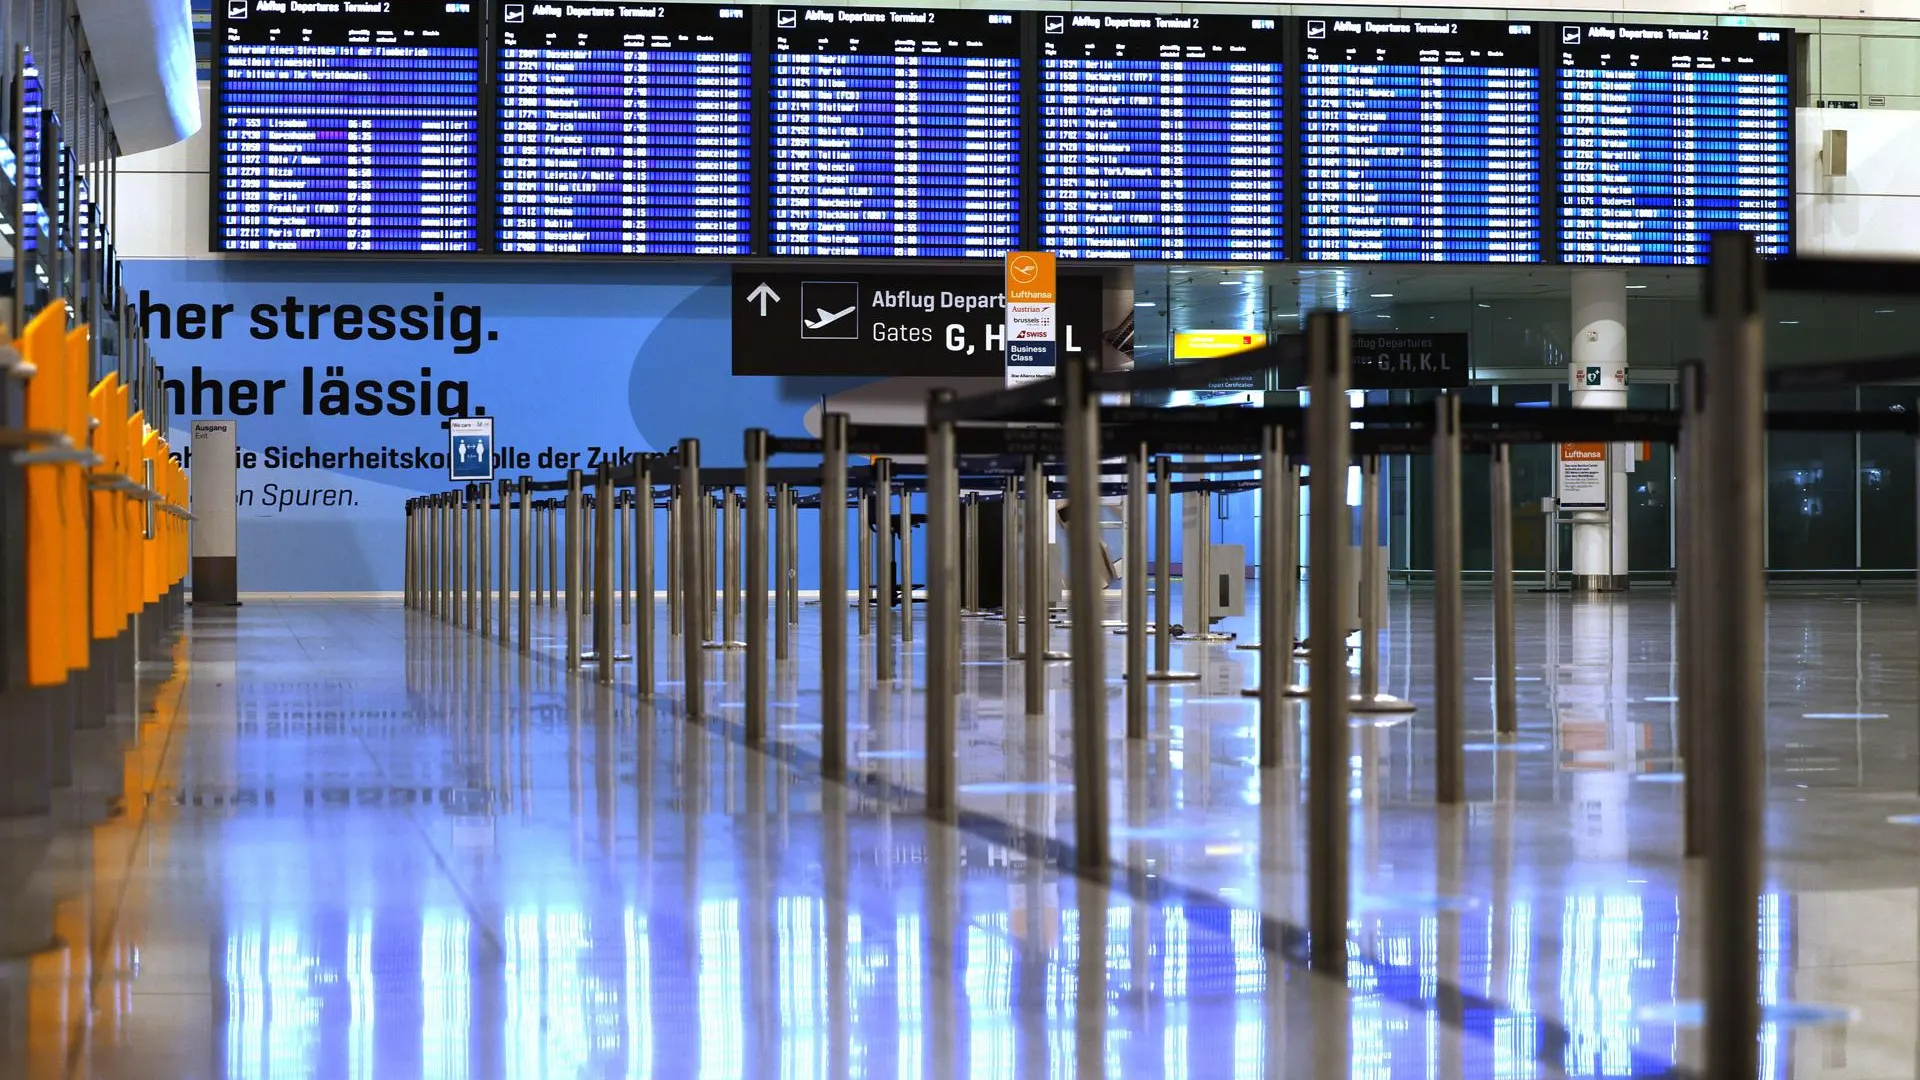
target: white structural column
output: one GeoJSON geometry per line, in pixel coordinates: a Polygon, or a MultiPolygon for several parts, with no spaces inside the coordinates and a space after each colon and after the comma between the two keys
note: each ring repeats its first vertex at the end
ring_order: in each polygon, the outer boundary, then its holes
{"type": "MultiPolygon", "coordinates": [[[[1617,270],[1581,270],[1573,272],[1571,284],[1572,343],[1569,375],[1574,408],[1623,409],[1627,406],[1628,369],[1625,272],[1617,270]]],[[[1606,456],[1608,510],[1572,513],[1572,571],[1576,590],[1602,591],[1625,588],[1628,580],[1626,503],[1628,487],[1624,453],[1610,446],[1606,456]]]]}

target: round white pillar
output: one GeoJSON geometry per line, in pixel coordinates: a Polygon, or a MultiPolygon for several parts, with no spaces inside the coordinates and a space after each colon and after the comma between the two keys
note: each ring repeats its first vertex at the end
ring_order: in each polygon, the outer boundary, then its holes
{"type": "MultiPolygon", "coordinates": [[[[1626,320],[1625,271],[1597,269],[1574,271],[1571,280],[1572,349],[1569,376],[1574,408],[1624,409],[1627,405],[1628,366],[1626,320]]],[[[1628,487],[1620,453],[1610,447],[1606,469],[1608,477],[1608,511],[1572,513],[1572,569],[1574,589],[1584,591],[1610,591],[1628,586],[1626,502],[1628,487]]]]}

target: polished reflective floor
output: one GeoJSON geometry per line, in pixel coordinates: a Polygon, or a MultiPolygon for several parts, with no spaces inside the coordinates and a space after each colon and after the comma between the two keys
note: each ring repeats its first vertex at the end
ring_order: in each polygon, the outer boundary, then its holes
{"type": "MultiPolygon", "coordinates": [[[[920,814],[923,625],[891,685],[876,685],[871,637],[853,660],[849,785],[818,781],[818,639],[809,605],[774,676],[768,753],[741,744],[739,653],[705,654],[706,719],[682,719],[680,652],[661,637],[658,698],[637,696],[625,665],[611,688],[563,675],[555,611],[537,606],[530,658],[385,601],[267,602],[194,618],[172,674],[154,670],[133,716],[81,749],[89,759],[48,843],[24,828],[0,837],[21,877],[2,891],[1,1075],[117,1077],[1562,1076],[1697,1075],[1700,927],[1698,867],[1683,859],[1673,731],[1672,608],[1664,590],[1608,600],[1521,596],[1521,735],[1491,735],[1490,681],[1471,683],[1468,807],[1433,806],[1429,598],[1416,589],[1391,595],[1382,687],[1422,708],[1352,723],[1352,967],[1344,986],[1305,968],[1304,705],[1289,709],[1287,768],[1256,767],[1255,653],[1226,644],[1175,644],[1175,662],[1201,681],[1155,685],[1147,741],[1123,738],[1118,638],[1109,639],[1113,881],[1099,886],[1060,872],[1074,834],[1064,663],[1050,668],[1048,716],[1026,716],[1020,664],[1003,660],[1001,623],[966,623],[960,729],[963,828],[931,827],[920,814]]],[[[1776,592],[1769,620],[1768,890],[1759,911],[1767,1077],[1920,1077],[1920,757],[1916,611],[1910,591],[1776,592]]],[[[1467,659],[1476,673],[1490,670],[1487,597],[1469,591],[1467,659]]]]}

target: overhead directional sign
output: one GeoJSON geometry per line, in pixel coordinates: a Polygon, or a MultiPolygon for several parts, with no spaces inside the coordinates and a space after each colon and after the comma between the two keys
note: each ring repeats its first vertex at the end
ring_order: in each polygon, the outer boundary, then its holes
{"type": "MultiPolygon", "coordinates": [[[[1001,377],[1006,373],[1007,310],[1004,277],[999,267],[970,272],[924,274],[853,272],[837,266],[820,266],[815,272],[734,270],[732,294],[732,372],[736,375],[782,376],[1001,377]]],[[[1097,276],[1062,276],[1057,283],[1056,350],[1062,356],[1098,350],[1101,330],[1101,286],[1097,276]]]]}

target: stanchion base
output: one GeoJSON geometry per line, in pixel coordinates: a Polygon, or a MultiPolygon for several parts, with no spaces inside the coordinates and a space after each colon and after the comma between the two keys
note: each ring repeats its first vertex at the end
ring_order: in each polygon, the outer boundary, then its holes
{"type": "Polygon", "coordinates": [[[1310,694],[1310,688],[1304,684],[1291,684],[1283,689],[1282,696],[1286,698],[1307,698],[1310,694]]]}
{"type": "Polygon", "coordinates": [[[746,643],[737,641],[715,641],[703,643],[701,647],[706,650],[721,651],[732,651],[743,650],[747,648],[746,643]]]}
{"type": "MultiPolygon", "coordinates": [[[[1114,636],[1125,636],[1129,633],[1123,622],[1119,628],[1112,631],[1114,636]]],[[[1149,625],[1144,628],[1144,633],[1150,637],[1156,634],[1155,626],[1149,625]]]]}
{"type": "Polygon", "coordinates": [[[1208,631],[1199,633],[1180,635],[1177,640],[1189,643],[1215,643],[1226,642],[1235,640],[1234,635],[1217,633],[1208,631]]]}
{"type": "Polygon", "coordinates": [[[1348,700],[1349,713],[1366,714],[1388,714],[1411,713],[1416,711],[1416,706],[1409,701],[1387,694],[1378,694],[1370,696],[1356,694],[1350,696],[1348,700]]]}
{"type": "MultiPolygon", "coordinates": [[[[1060,662],[1070,660],[1071,657],[1069,653],[1057,651],[1049,651],[1044,654],[1044,662],[1060,662]]],[[[1024,661],[1027,655],[1023,653],[1009,654],[1004,659],[1024,661]]]]}
{"type": "Polygon", "coordinates": [[[1150,671],[1145,676],[1148,682],[1178,682],[1197,681],[1201,678],[1199,672],[1175,671],[1150,671]]]}

